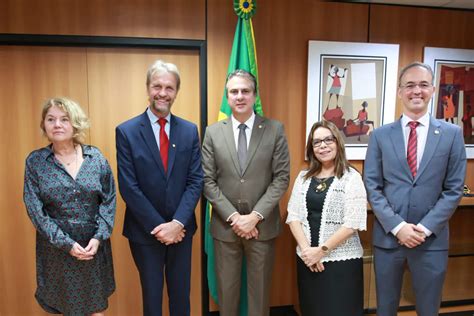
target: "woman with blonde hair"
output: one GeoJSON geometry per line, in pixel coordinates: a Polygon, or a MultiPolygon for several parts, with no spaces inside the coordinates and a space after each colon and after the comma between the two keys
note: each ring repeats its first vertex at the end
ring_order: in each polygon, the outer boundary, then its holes
{"type": "Polygon", "coordinates": [[[26,160],[24,187],[24,200],[28,214],[36,230],[36,252],[37,286],[35,297],[42,308],[49,313],[69,315],[102,315],[108,304],[108,298],[115,289],[110,239],[114,222],[116,201],[116,194],[113,176],[108,162],[97,148],[82,143],[89,124],[88,119],[78,104],[65,98],[53,98],[44,103],[40,127],[50,142],[48,146],[33,151],[26,160]]]}
{"type": "Polygon", "coordinates": [[[297,243],[297,281],[302,315],[311,316],[320,316],[363,315],[363,264],[362,259],[363,251],[357,231],[366,229],[366,193],[360,174],[350,166],[346,158],[343,138],[337,127],[328,120],[314,123],[308,136],[306,151],[308,159],[308,168],[300,172],[295,181],[288,207],[288,216],[286,221],[297,243]]]}

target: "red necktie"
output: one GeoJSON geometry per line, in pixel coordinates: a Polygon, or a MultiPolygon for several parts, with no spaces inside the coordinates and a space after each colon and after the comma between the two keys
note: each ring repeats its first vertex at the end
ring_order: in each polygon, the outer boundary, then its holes
{"type": "Polygon", "coordinates": [[[412,121],[408,123],[410,128],[410,132],[408,140],[407,153],[407,161],[411,172],[414,178],[415,176],[416,178],[417,170],[417,136],[416,129],[419,124],[420,123],[416,121],[412,121]]]}
{"type": "Polygon", "coordinates": [[[164,168],[165,172],[167,171],[168,162],[168,158],[169,140],[165,130],[165,126],[167,122],[168,121],[164,118],[159,118],[158,122],[160,126],[160,131],[159,135],[160,141],[160,154],[164,168]]]}

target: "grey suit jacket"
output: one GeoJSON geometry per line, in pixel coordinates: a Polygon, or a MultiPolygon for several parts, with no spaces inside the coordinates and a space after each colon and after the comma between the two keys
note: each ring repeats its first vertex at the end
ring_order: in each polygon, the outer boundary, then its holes
{"type": "Polygon", "coordinates": [[[239,240],[226,220],[229,216],[236,211],[239,201],[246,201],[250,207],[250,211],[255,210],[264,216],[264,220],[258,224],[259,240],[268,240],[276,237],[281,231],[279,200],[288,188],[289,182],[290,160],[287,142],[282,123],[256,115],[251,135],[246,166],[241,174],[238,160],[231,119],[224,120],[207,127],[202,149],[202,158],[204,174],[204,195],[212,205],[211,234],[216,239],[229,242],[239,240]]]}
{"type": "Polygon", "coordinates": [[[389,249],[398,247],[397,239],[390,231],[403,221],[414,224],[420,223],[433,233],[419,248],[433,250],[447,250],[449,245],[449,231],[448,222],[456,208],[462,195],[466,166],[466,154],[461,130],[458,126],[431,118],[425,148],[416,177],[412,176],[407,163],[402,128],[400,120],[376,129],[371,135],[364,165],[364,179],[369,201],[376,217],[373,230],[373,245],[389,249]]]}

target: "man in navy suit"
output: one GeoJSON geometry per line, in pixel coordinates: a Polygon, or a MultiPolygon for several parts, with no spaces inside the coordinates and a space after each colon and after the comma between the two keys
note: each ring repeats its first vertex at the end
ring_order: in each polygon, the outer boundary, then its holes
{"type": "Polygon", "coordinates": [[[461,129],[456,125],[434,119],[427,111],[429,102],[435,90],[433,85],[434,77],[433,72],[429,65],[415,62],[402,69],[399,78],[398,95],[403,104],[403,114],[399,121],[375,129],[370,138],[364,168],[364,177],[369,200],[376,218],[373,229],[374,261],[377,301],[377,316],[397,316],[405,262],[411,272],[413,288],[415,294],[417,314],[421,316],[433,316],[438,315],[448,258],[449,236],[449,220],[456,208],[462,195],[466,169],[466,155],[461,129]]]}
{"type": "Polygon", "coordinates": [[[201,194],[203,183],[199,137],[196,125],[171,114],[170,110],[179,90],[180,78],[176,65],[158,60],[148,69],[146,82],[149,104],[147,110],[142,114],[123,123],[116,128],[116,139],[119,189],[126,204],[123,234],[128,238],[132,255],[140,275],[143,299],[143,315],[162,315],[162,295],[164,274],[166,278],[169,300],[170,316],[190,315],[190,282],[192,238],[197,226],[194,211],[201,194]]]}

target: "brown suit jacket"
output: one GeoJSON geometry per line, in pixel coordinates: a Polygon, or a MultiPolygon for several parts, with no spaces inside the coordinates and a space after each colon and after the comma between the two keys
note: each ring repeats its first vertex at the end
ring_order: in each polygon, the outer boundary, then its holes
{"type": "Polygon", "coordinates": [[[259,240],[268,240],[276,237],[281,231],[279,200],[287,189],[289,184],[290,160],[287,142],[283,126],[280,122],[264,118],[257,114],[251,134],[246,165],[241,175],[231,119],[222,120],[208,127],[204,138],[202,152],[204,175],[204,194],[213,207],[211,223],[211,235],[216,239],[229,242],[237,241],[239,237],[235,234],[226,219],[237,210],[240,201],[247,202],[250,211],[258,211],[265,219],[258,224],[259,240]]]}

